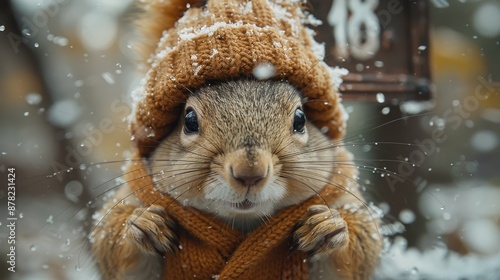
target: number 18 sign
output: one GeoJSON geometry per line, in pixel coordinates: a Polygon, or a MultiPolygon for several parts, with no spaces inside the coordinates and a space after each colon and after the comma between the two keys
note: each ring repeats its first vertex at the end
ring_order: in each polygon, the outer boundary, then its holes
{"type": "Polygon", "coordinates": [[[428,43],[428,1],[385,0],[310,0],[312,13],[324,23],[316,29],[317,33],[316,40],[326,43],[326,62],[331,66],[338,66],[348,69],[350,73],[346,76],[340,90],[343,94],[343,99],[353,101],[377,101],[383,103],[395,103],[407,100],[427,100],[431,98],[429,82],[430,78],[428,59],[429,50],[428,43]],[[377,98],[381,92],[385,97],[383,101],[377,98]]]}

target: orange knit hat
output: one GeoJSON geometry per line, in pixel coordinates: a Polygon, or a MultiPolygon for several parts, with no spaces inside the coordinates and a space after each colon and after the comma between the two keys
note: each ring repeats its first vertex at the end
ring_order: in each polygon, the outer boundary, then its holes
{"type": "Polygon", "coordinates": [[[171,1],[166,4],[159,3],[168,1],[152,1],[150,9],[163,9],[163,13],[167,13],[165,29],[154,53],[148,61],[150,68],[139,89],[134,92],[134,108],[131,118],[132,139],[141,156],[146,157],[174,127],[190,90],[195,90],[210,81],[224,81],[229,79],[253,76],[255,69],[266,64],[274,74],[271,78],[285,80],[299,89],[307,100],[304,107],[307,118],[334,140],[341,138],[345,127],[345,114],[337,93],[337,87],[345,70],[331,68],[323,62],[324,47],[313,39],[314,32],[304,25],[318,23],[314,17],[303,10],[304,0],[281,1],[273,0],[208,0],[204,7],[190,7],[189,1],[171,1]]]}

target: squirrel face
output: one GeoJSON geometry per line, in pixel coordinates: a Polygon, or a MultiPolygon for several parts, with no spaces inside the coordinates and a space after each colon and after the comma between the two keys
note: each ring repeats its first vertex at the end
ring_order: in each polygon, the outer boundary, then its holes
{"type": "Polygon", "coordinates": [[[188,98],[176,129],[162,141],[154,153],[150,163],[158,189],[170,195],[183,204],[232,220],[260,218],[271,215],[280,208],[300,203],[318,192],[331,179],[334,166],[331,162],[334,157],[335,150],[331,141],[314,126],[308,123],[303,111],[300,92],[288,83],[275,81],[235,80],[206,86],[195,92],[188,98]],[[327,160],[330,164],[320,165],[327,160]]]}

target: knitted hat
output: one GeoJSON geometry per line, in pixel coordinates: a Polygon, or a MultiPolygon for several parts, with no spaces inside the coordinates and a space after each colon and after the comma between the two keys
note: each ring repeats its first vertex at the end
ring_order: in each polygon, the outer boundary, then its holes
{"type": "Polygon", "coordinates": [[[304,107],[307,118],[334,140],[341,138],[344,132],[345,114],[340,104],[337,89],[343,69],[333,69],[324,63],[324,47],[313,40],[314,32],[304,25],[318,23],[316,19],[302,9],[306,1],[298,0],[283,1],[271,0],[208,0],[205,7],[192,7],[186,3],[198,1],[171,1],[152,1],[150,9],[159,9],[163,5],[162,13],[168,13],[162,36],[154,53],[148,61],[150,68],[140,87],[134,94],[134,108],[131,118],[132,138],[141,156],[146,157],[174,127],[188,95],[189,90],[195,90],[210,81],[223,81],[235,78],[252,77],[255,69],[260,65],[268,65],[274,72],[274,79],[285,80],[299,89],[307,100],[304,107]]]}

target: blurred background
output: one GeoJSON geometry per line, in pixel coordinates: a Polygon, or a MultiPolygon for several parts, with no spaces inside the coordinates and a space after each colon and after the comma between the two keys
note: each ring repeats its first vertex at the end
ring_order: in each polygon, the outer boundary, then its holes
{"type": "MultiPolygon", "coordinates": [[[[129,95],[139,81],[132,45],[134,36],[130,22],[136,11],[131,0],[46,0],[42,1],[15,0],[0,2],[0,261],[0,279],[100,279],[88,254],[86,236],[91,229],[92,212],[101,205],[107,190],[115,186],[127,153],[130,138],[125,120],[130,112],[129,95]],[[16,273],[8,272],[9,246],[7,191],[9,168],[16,168],[16,273]]],[[[433,99],[423,103],[401,102],[346,102],[345,106],[350,115],[346,143],[359,161],[361,183],[367,197],[385,213],[381,231],[390,237],[376,279],[498,279],[500,270],[500,0],[435,0],[429,2],[430,43],[428,47],[431,70],[433,99]]]]}

